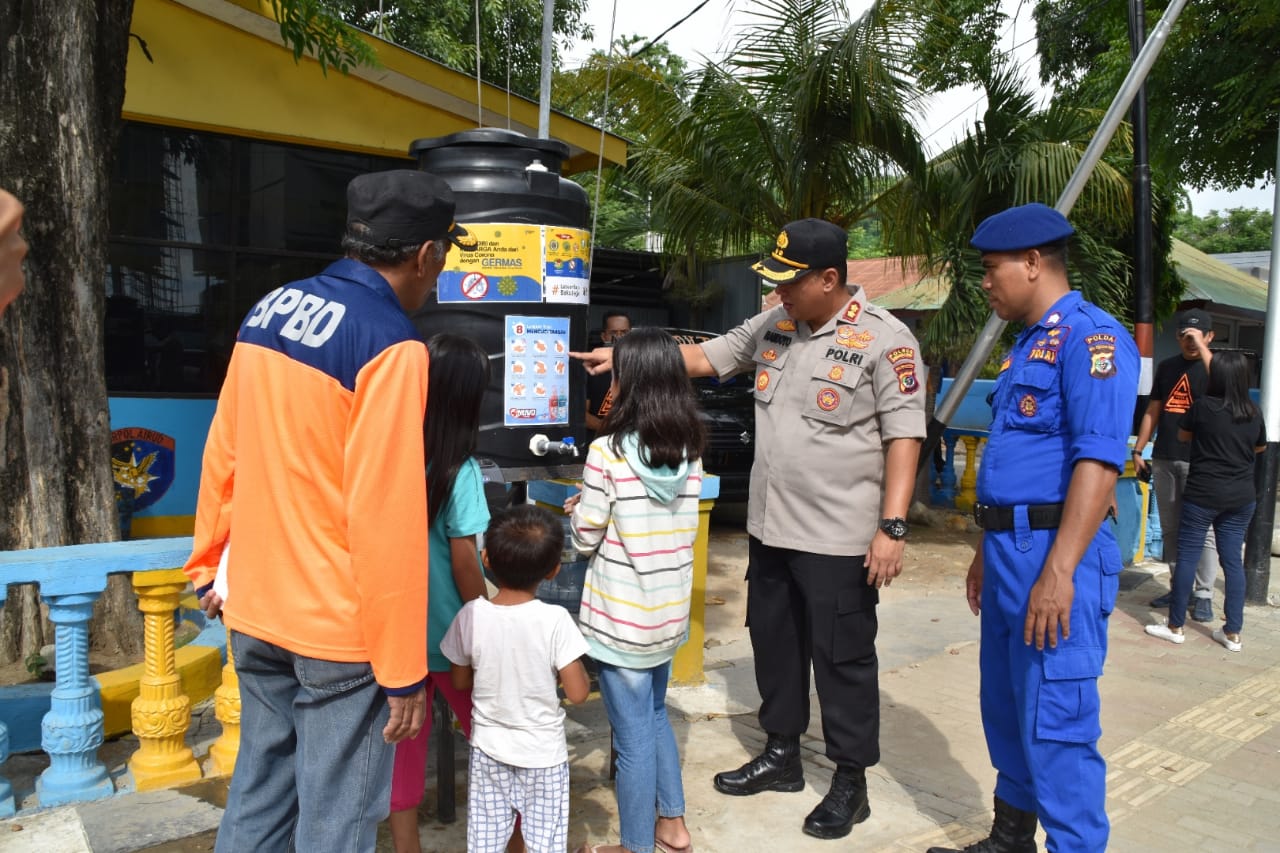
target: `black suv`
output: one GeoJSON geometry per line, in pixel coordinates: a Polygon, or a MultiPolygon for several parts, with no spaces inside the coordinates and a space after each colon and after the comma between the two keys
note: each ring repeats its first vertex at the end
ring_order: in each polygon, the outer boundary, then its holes
{"type": "MultiPolygon", "coordinates": [[[[703,456],[704,470],[720,476],[720,495],[718,500],[722,502],[745,502],[748,496],[750,473],[753,462],[755,437],[754,376],[749,371],[722,381],[715,377],[699,377],[692,380],[707,429],[707,446],[703,456]]],[[[677,328],[666,328],[680,344],[698,344],[718,336],[709,332],[677,328]]]]}

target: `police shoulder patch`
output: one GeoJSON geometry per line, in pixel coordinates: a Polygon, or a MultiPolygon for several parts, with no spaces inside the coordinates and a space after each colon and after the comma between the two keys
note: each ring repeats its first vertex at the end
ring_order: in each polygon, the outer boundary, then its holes
{"type": "Polygon", "coordinates": [[[886,352],[886,357],[889,362],[896,365],[905,360],[913,360],[915,356],[914,348],[902,346],[891,349],[886,352]]]}
{"type": "Polygon", "coordinates": [[[1096,333],[1086,337],[1085,342],[1088,348],[1090,356],[1090,376],[1096,379],[1107,379],[1115,376],[1117,371],[1114,359],[1116,347],[1116,339],[1114,335],[1107,333],[1096,333]]]}

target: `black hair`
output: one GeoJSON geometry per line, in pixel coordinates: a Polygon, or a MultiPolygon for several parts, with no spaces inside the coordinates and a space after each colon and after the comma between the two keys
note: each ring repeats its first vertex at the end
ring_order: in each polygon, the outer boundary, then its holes
{"type": "Polygon", "coordinates": [[[1207,390],[1206,395],[1223,399],[1226,410],[1231,414],[1233,422],[1240,423],[1248,422],[1259,414],[1258,408],[1252,401],[1249,395],[1249,367],[1247,357],[1239,351],[1227,350],[1215,354],[1210,364],[1207,390]]]}
{"type": "Polygon", "coordinates": [[[1060,240],[1035,247],[1042,259],[1046,259],[1056,263],[1063,272],[1067,270],[1069,257],[1068,240],[1065,238],[1060,240]]]}
{"type": "Polygon", "coordinates": [[[601,427],[600,434],[610,436],[610,445],[616,455],[621,453],[621,436],[631,433],[636,434],[642,461],[651,467],[678,466],[682,461],[700,458],[705,445],[706,433],[679,346],[669,333],[654,327],[640,327],[617,341],[614,346],[613,369],[618,389],[612,405],[601,427]]]}
{"type": "Polygon", "coordinates": [[[385,246],[372,243],[362,234],[357,226],[349,226],[341,240],[341,248],[346,256],[371,266],[397,267],[416,257],[424,242],[434,242],[433,252],[436,260],[442,260],[447,253],[448,244],[445,240],[427,241],[412,245],[385,246]]]}
{"type": "Polygon", "coordinates": [[[534,505],[524,504],[499,512],[492,519],[485,534],[484,546],[488,559],[487,567],[500,587],[522,591],[531,591],[559,565],[564,544],[564,531],[559,519],[549,511],[534,505]]]}
{"type": "Polygon", "coordinates": [[[484,349],[472,339],[454,334],[443,333],[432,336],[426,343],[430,358],[427,408],[424,423],[424,452],[427,470],[428,522],[432,523],[447,502],[460,467],[476,450],[481,402],[490,378],[489,358],[484,349]]]}
{"type": "Polygon", "coordinates": [[[601,323],[602,327],[607,326],[608,320],[615,317],[618,317],[626,320],[629,326],[632,325],[632,319],[627,313],[619,310],[609,310],[603,315],[601,323]]]}

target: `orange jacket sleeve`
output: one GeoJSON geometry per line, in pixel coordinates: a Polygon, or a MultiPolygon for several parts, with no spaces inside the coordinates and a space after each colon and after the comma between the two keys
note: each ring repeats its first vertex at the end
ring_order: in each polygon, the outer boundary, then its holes
{"type": "Polygon", "coordinates": [[[426,630],[428,562],[428,531],[422,426],[427,396],[427,360],[422,342],[408,341],[392,346],[365,365],[357,375],[353,406],[348,427],[344,492],[348,517],[349,546],[366,648],[378,683],[387,689],[414,686],[427,677],[426,630]]]}

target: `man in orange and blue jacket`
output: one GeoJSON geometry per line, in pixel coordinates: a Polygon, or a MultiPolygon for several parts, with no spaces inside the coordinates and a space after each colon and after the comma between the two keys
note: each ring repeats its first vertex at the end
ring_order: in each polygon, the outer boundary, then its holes
{"type": "Polygon", "coordinates": [[[221,612],[229,628],[241,690],[241,745],[216,848],[220,851],[374,851],[377,823],[388,814],[393,743],[418,733],[425,714],[428,535],[422,428],[427,396],[428,354],[407,314],[420,308],[436,283],[451,244],[473,249],[476,241],[454,223],[455,201],[446,182],[423,171],[396,170],[357,176],[348,187],[348,220],[342,246],[347,255],[316,276],[277,288],[258,301],[241,326],[205,448],[192,555],[185,568],[210,616],[221,612]],[[220,558],[233,542],[226,559],[225,597],[212,589],[220,558]]]}

